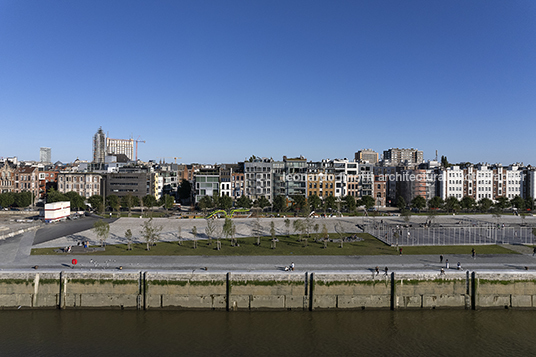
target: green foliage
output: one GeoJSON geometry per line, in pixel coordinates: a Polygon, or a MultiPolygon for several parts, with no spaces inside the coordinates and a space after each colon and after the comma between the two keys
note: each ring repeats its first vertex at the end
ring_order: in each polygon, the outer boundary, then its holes
{"type": "Polygon", "coordinates": [[[250,198],[244,195],[242,195],[236,202],[236,206],[248,209],[252,207],[252,202],[250,198]]]}
{"type": "Polygon", "coordinates": [[[420,210],[424,209],[426,206],[426,200],[424,197],[420,196],[417,196],[413,198],[411,202],[411,207],[420,210]]]}
{"type": "Polygon", "coordinates": [[[226,195],[222,195],[224,196],[219,197],[218,201],[218,205],[220,209],[227,210],[231,208],[233,204],[233,201],[231,197],[226,195]]]}
{"type": "Polygon", "coordinates": [[[476,202],[474,198],[470,196],[464,196],[461,201],[461,207],[466,210],[472,210],[476,206],[476,202]]]}
{"type": "Polygon", "coordinates": [[[65,201],[69,201],[68,197],[65,195],[57,191],[53,188],[50,188],[47,193],[46,202],[49,203],[60,202],[65,201]]]}
{"type": "Polygon", "coordinates": [[[397,208],[400,210],[402,210],[406,208],[407,204],[405,200],[402,196],[398,196],[397,199],[397,208]]]}
{"type": "Polygon", "coordinates": [[[266,197],[262,196],[255,201],[255,206],[260,208],[263,209],[266,207],[270,206],[270,202],[269,201],[266,197]]]}
{"type": "Polygon", "coordinates": [[[490,199],[486,198],[482,198],[478,203],[479,210],[482,212],[488,212],[491,207],[493,204],[493,203],[490,199]]]}
{"type": "Polygon", "coordinates": [[[504,196],[500,196],[496,198],[495,207],[496,207],[500,210],[503,210],[510,206],[510,201],[504,196]]]}
{"type": "Polygon", "coordinates": [[[104,241],[108,238],[110,228],[109,223],[106,222],[101,219],[102,220],[95,221],[93,228],[97,236],[100,241],[102,246],[104,245],[104,241]]]}
{"type": "Polygon", "coordinates": [[[523,210],[525,207],[525,200],[519,196],[515,196],[510,202],[512,206],[520,210],[523,210]]]}
{"type": "Polygon", "coordinates": [[[166,195],[168,194],[162,196],[160,204],[167,210],[173,208],[174,202],[174,198],[170,195],[166,195]]]}
{"type": "Polygon", "coordinates": [[[184,179],[182,179],[180,185],[180,187],[178,189],[178,194],[181,200],[186,200],[190,199],[192,188],[191,184],[188,180],[184,179]]]}
{"type": "Polygon", "coordinates": [[[118,196],[114,195],[108,195],[106,198],[106,204],[114,211],[119,211],[120,207],[120,200],[118,196]]]}
{"type": "Polygon", "coordinates": [[[330,195],[324,199],[324,209],[325,211],[334,210],[336,207],[336,200],[334,196],[332,195],[330,195]]]}
{"type": "Polygon", "coordinates": [[[152,207],[156,206],[157,202],[156,198],[152,195],[148,194],[150,195],[147,195],[142,198],[143,204],[151,210],[152,208],[152,207]]]}
{"type": "Polygon", "coordinates": [[[214,203],[211,196],[208,196],[206,195],[202,197],[201,198],[198,203],[198,207],[205,212],[206,210],[214,207],[214,203]]]}
{"type": "Polygon", "coordinates": [[[21,191],[23,192],[15,193],[14,196],[14,204],[18,207],[27,207],[32,204],[32,199],[33,193],[32,193],[28,191],[21,191]]]}
{"type": "Polygon", "coordinates": [[[287,208],[287,201],[285,196],[281,195],[277,195],[274,199],[273,208],[278,212],[282,212],[286,210],[287,208]]]}
{"type": "Polygon", "coordinates": [[[368,195],[362,197],[361,202],[362,200],[362,203],[365,207],[368,210],[374,206],[375,202],[374,198],[372,196],[368,195]]]}
{"type": "Polygon", "coordinates": [[[320,197],[315,194],[312,194],[314,195],[310,195],[307,199],[308,204],[309,202],[309,206],[311,210],[312,211],[317,211],[321,208],[322,204],[322,199],[321,201],[320,197]]]}
{"type": "Polygon", "coordinates": [[[428,204],[429,208],[435,209],[439,209],[443,207],[444,203],[443,199],[441,198],[442,197],[436,196],[429,200],[428,204]]]}
{"type": "Polygon", "coordinates": [[[8,207],[14,204],[15,200],[15,194],[12,192],[8,192],[4,193],[1,193],[0,196],[0,206],[4,207],[8,207]]]}
{"type": "Polygon", "coordinates": [[[157,226],[153,224],[153,218],[151,217],[150,219],[145,221],[142,225],[142,227],[140,232],[142,236],[146,242],[147,246],[147,250],[150,250],[150,246],[155,244],[158,239],[159,241],[160,235],[161,230],[162,231],[163,227],[161,226],[157,226]]]}
{"type": "Polygon", "coordinates": [[[100,195],[94,195],[90,197],[89,196],[88,202],[94,210],[95,210],[102,213],[104,208],[103,203],[103,197],[100,195]]]}
{"type": "Polygon", "coordinates": [[[450,212],[456,212],[459,208],[460,210],[460,203],[457,198],[453,196],[449,196],[445,202],[445,209],[450,212]]]}
{"type": "Polygon", "coordinates": [[[292,207],[294,211],[298,212],[302,210],[306,204],[306,202],[307,202],[305,197],[301,195],[294,195],[291,197],[293,201],[293,205],[292,207]]]}
{"type": "Polygon", "coordinates": [[[347,211],[350,212],[354,212],[356,209],[356,201],[354,197],[349,195],[348,195],[344,197],[344,205],[347,211]]]}

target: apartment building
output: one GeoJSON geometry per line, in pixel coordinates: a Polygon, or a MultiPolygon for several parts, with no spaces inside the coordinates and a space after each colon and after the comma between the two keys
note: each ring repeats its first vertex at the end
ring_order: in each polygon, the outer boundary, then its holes
{"type": "Polygon", "coordinates": [[[50,188],[52,188],[56,190],[58,189],[57,182],[58,184],[58,171],[39,171],[39,196],[41,199],[46,197],[46,194],[50,188]]]}
{"type": "MultiPolygon", "coordinates": [[[[274,163],[273,159],[263,158],[255,158],[250,161],[244,163],[245,185],[245,192],[248,197],[253,200],[257,200],[261,197],[266,197],[271,203],[274,197],[273,184],[273,167],[274,163]]],[[[279,174],[278,179],[284,174],[284,163],[278,163],[276,166],[279,174]]],[[[277,181],[284,185],[285,181],[277,181]]],[[[278,188],[283,191],[284,186],[278,188]]]]}
{"type": "Polygon", "coordinates": [[[130,194],[141,199],[147,195],[151,195],[159,200],[162,187],[158,185],[159,179],[159,174],[146,168],[124,167],[119,169],[119,172],[109,173],[106,174],[104,182],[104,187],[106,196],[113,195],[120,197],[126,196],[130,194]]]}
{"type": "Polygon", "coordinates": [[[365,149],[359,151],[355,153],[355,161],[359,162],[368,163],[375,165],[379,162],[379,154],[371,149],[365,149]]]}
{"type": "Polygon", "coordinates": [[[88,198],[94,195],[102,195],[102,176],[97,173],[74,172],[60,171],[57,175],[57,182],[58,192],[65,193],[73,191],[83,197],[88,198]]]}
{"type": "Polygon", "coordinates": [[[21,192],[26,191],[31,192],[35,202],[39,196],[39,181],[38,168],[25,166],[26,167],[19,167],[15,169],[15,178],[13,192],[21,192]]]}
{"type": "Polygon", "coordinates": [[[9,164],[9,163],[5,163],[1,165],[0,166],[0,193],[14,192],[15,174],[15,167],[9,164]]]}
{"type": "Polygon", "coordinates": [[[195,174],[194,179],[195,199],[195,203],[197,203],[205,196],[216,197],[220,195],[219,189],[220,185],[219,171],[218,168],[213,167],[211,168],[203,168],[198,170],[195,174]]]}
{"type": "Polygon", "coordinates": [[[323,199],[329,196],[334,196],[336,183],[335,179],[335,175],[333,171],[328,167],[326,167],[325,162],[308,162],[307,185],[307,197],[315,195],[323,199]]]}
{"type": "Polygon", "coordinates": [[[406,149],[392,148],[383,152],[383,160],[385,166],[411,166],[418,165],[424,162],[423,152],[412,148],[410,149],[406,149]]]}

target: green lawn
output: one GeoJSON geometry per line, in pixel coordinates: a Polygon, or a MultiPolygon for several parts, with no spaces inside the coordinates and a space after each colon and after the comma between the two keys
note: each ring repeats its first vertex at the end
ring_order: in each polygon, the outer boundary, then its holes
{"type": "MultiPolygon", "coordinates": [[[[262,238],[260,247],[256,245],[256,238],[244,238],[238,239],[240,247],[232,247],[229,240],[221,240],[221,250],[215,250],[217,241],[213,240],[210,246],[206,240],[198,241],[198,249],[193,249],[193,241],[183,241],[182,246],[175,242],[159,242],[148,251],[146,249],[146,244],[134,244],[132,250],[128,251],[124,244],[106,246],[105,251],[86,253],[90,255],[120,255],[129,256],[162,255],[170,256],[179,255],[220,256],[301,255],[399,255],[397,248],[386,245],[367,233],[361,233],[357,235],[365,239],[360,242],[344,243],[342,249],[339,243],[329,243],[325,249],[323,242],[315,242],[311,237],[305,247],[305,242],[299,242],[297,236],[279,236],[276,249],[272,249],[269,236],[262,238]]],[[[408,255],[437,254],[470,254],[472,246],[432,246],[430,247],[403,247],[403,254],[408,255]]],[[[496,245],[475,246],[477,254],[518,254],[512,251],[496,245]]],[[[57,255],[64,254],[55,252],[55,248],[32,249],[32,255],[57,255]]]]}

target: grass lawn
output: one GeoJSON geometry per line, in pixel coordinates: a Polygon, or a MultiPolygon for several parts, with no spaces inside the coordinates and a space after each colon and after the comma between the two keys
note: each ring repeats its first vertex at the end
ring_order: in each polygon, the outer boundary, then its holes
{"type": "MultiPolygon", "coordinates": [[[[240,247],[232,247],[229,240],[221,240],[221,250],[216,250],[216,240],[210,246],[207,240],[198,240],[198,249],[193,249],[193,241],[183,241],[182,246],[175,242],[159,242],[147,252],[145,243],[132,245],[132,250],[128,251],[125,244],[113,245],[107,245],[104,251],[85,254],[92,255],[115,255],[132,256],[161,255],[172,256],[179,255],[218,256],[252,256],[279,255],[283,256],[298,255],[395,255],[399,254],[397,249],[387,245],[366,233],[361,233],[357,235],[365,239],[360,242],[345,242],[340,249],[340,243],[329,242],[326,249],[322,242],[315,242],[311,237],[305,247],[305,242],[299,242],[297,236],[280,236],[275,249],[271,249],[270,237],[262,237],[260,246],[256,246],[256,238],[251,237],[238,239],[240,247]]],[[[403,247],[403,254],[407,255],[438,254],[471,254],[472,246],[428,246],[426,247],[403,247]]],[[[518,254],[512,251],[496,245],[489,245],[485,246],[475,246],[476,254],[518,254]]],[[[32,249],[32,255],[59,255],[64,254],[55,252],[56,248],[32,249]]]]}

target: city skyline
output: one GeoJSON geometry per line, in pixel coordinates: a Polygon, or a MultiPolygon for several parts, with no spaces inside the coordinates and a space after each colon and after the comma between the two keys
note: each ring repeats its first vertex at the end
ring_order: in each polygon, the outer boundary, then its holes
{"type": "Polygon", "coordinates": [[[4,132],[11,134],[0,142],[0,156],[39,161],[39,147],[51,147],[53,161],[71,162],[77,158],[92,161],[92,137],[100,126],[114,139],[140,138],[147,142],[139,145],[139,157],[143,160],[182,156],[181,162],[216,163],[241,161],[252,155],[280,158],[301,156],[313,161],[329,158],[353,158],[355,152],[369,147],[379,153],[390,148],[414,148],[423,151],[425,160],[446,155],[450,162],[474,162],[536,164],[530,133],[536,129],[536,70],[536,4],[530,1],[484,1],[439,3],[431,1],[339,3],[293,1],[281,5],[265,2],[213,2],[195,3],[163,1],[157,3],[86,1],[67,3],[5,1],[0,4],[0,81],[0,117],[4,132]]]}

